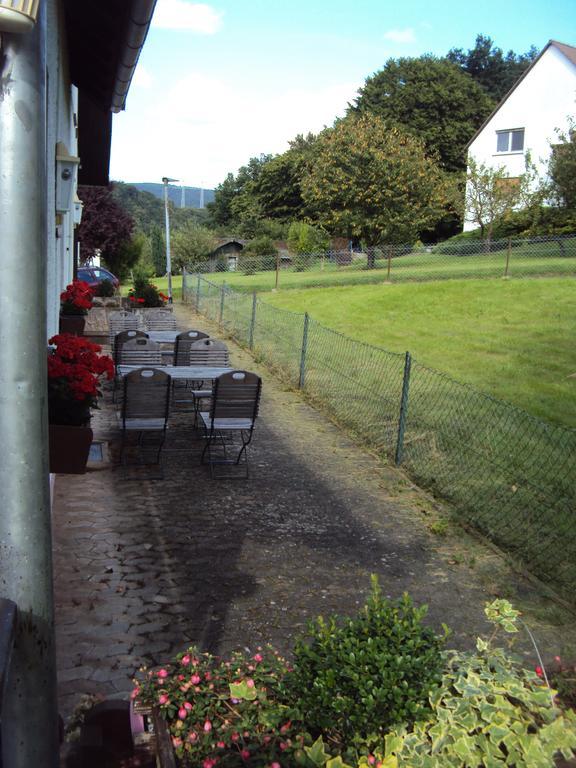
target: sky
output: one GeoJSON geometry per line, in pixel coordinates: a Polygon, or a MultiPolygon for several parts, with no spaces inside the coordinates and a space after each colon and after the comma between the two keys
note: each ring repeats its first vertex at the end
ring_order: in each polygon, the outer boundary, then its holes
{"type": "Polygon", "coordinates": [[[297,134],[316,133],[342,115],[368,77],[381,69],[388,59],[430,53],[441,56],[452,48],[473,49],[477,34],[487,35],[506,52],[525,53],[533,44],[540,51],[550,39],[576,46],[576,0],[481,0],[466,3],[461,0],[354,0],[221,0],[209,5],[186,0],[158,0],[154,16],[128,95],[126,111],[114,116],[110,178],[130,182],[160,182],[163,176],[171,177],[188,186],[214,188],[253,156],[282,153],[297,134]]]}

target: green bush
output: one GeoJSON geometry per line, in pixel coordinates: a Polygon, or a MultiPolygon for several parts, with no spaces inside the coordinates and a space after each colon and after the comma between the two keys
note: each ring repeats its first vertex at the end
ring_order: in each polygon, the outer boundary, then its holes
{"type": "Polygon", "coordinates": [[[310,639],[297,641],[294,651],[294,668],[286,681],[288,694],[296,703],[301,719],[312,732],[328,734],[330,739],[344,746],[352,740],[374,733],[381,733],[395,724],[417,720],[425,714],[430,691],[441,681],[443,639],[422,624],[427,607],[416,608],[407,594],[395,601],[383,598],[376,577],[372,576],[372,593],[358,617],[339,622],[335,616],[326,621],[321,618],[310,627],[310,639]]]}
{"type": "Polygon", "coordinates": [[[99,297],[112,297],[115,293],[115,289],[113,283],[107,279],[100,282],[96,288],[95,295],[99,297]]]}
{"type": "Polygon", "coordinates": [[[167,298],[156,286],[149,282],[148,278],[142,274],[135,274],[133,282],[133,287],[130,291],[128,297],[131,304],[135,306],[146,307],[150,308],[155,307],[161,307],[165,305],[167,298]]]}

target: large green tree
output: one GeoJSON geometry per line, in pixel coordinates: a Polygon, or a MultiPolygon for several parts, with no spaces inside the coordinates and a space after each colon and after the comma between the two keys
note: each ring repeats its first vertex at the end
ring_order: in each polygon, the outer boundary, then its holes
{"type": "Polygon", "coordinates": [[[456,64],[430,55],[417,58],[390,59],[381,70],[366,80],[349,111],[362,114],[369,112],[378,115],[390,123],[395,123],[424,141],[428,151],[437,154],[443,167],[450,171],[464,170],[466,166],[465,149],[467,143],[494,107],[494,102],[475,81],[456,64]]]}
{"type": "Polygon", "coordinates": [[[413,242],[422,230],[432,226],[449,204],[449,187],[446,176],[434,160],[427,156],[421,140],[403,131],[400,127],[388,124],[376,115],[367,114],[353,115],[337,122],[333,128],[325,130],[319,137],[314,162],[302,182],[302,192],[305,201],[316,214],[317,219],[334,235],[360,238],[368,248],[368,266],[374,265],[373,247],[381,242],[398,243],[413,242]]]}
{"type": "Polygon", "coordinates": [[[235,176],[230,172],[224,181],[216,187],[214,201],[208,204],[208,208],[211,222],[216,225],[232,226],[237,225],[241,222],[243,213],[247,211],[251,217],[254,210],[254,185],[257,181],[265,165],[272,159],[272,155],[263,154],[258,157],[251,158],[248,163],[240,168],[235,176]],[[244,200],[238,200],[243,196],[244,200]]]}
{"type": "Polygon", "coordinates": [[[533,45],[525,54],[517,54],[510,49],[505,55],[502,50],[494,45],[490,37],[479,34],[476,39],[474,48],[470,49],[466,52],[460,48],[452,48],[447,55],[447,59],[461,67],[463,71],[471,76],[495,102],[499,102],[508,92],[539,53],[533,45]]]}
{"type": "Polygon", "coordinates": [[[217,239],[213,231],[205,227],[200,226],[196,224],[190,223],[176,231],[171,239],[171,249],[172,265],[174,269],[179,271],[184,267],[189,267],[197,263],[205,261],[217,246],[217,239]]]}

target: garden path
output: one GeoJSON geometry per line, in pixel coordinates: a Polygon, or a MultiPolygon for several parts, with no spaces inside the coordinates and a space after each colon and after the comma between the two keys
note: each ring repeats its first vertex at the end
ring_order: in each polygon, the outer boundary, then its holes
{"type": "MultiPolygon", "coordinates": [[[[296,636],[304,631],[307,621],[321,614],[353,614],[360,608],[369,590],[370,574],[377,573],[384,593],[395,598],[407,590],[417,603],[429,604],[429,621],[439,627],[444,621],[452,630],[451,644],[468,648],[485,628],[483,603],[497,596],[507,597],[520,607],[547,657],[576,650],[576,621],[533,582],[512,572],[497,552],[447,522],[439,504],[414,486],[404,474],[363,450],[297,393],[284,385],[231,342],[233,365],[260,372],[264,379],[262,408],[253,443],[250,479],[211,480],[207,469],[198,464],[201,441],[193,438],[180,417],[174,422],[164,456],[164,478],[154,480],[137,468],[128,474],[107,461],[93,463],[85,476],[57,476],[53,512],[56,616],[60,712],[67,718],[83,693],[126,698],[131,688],[131,676],[142,663],[157,664],[191,644],[222,654],[237,648],[254,648],[269,642],[288,654],[296,636]]],[[[110,392],[94,419],[95,437],[109,447],[103,457],[114,457],[119,439],[110,392]]],[[[179,327],[218,330],[186,307],[177,306],[179,327]]],[[[537,663],[526,637],[519,643],[529,665],[537,663]]]]}

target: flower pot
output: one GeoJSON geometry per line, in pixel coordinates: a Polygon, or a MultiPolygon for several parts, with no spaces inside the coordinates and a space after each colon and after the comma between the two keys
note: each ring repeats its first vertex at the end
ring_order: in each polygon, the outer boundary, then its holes
{"type": "Polygon", "coordinates": [[[59,320],[59,333],[67,333],[79,336],[83,336],[86,319],[84,315],[60,315],[59,320]]]}
{"type": "Polygon", "coordinates": [[[88,426],[77,426],[49,424],[49,440],[50,472],[64,474],[85,474],[91,443],[93,438],[93,430],[88,426]]]}

